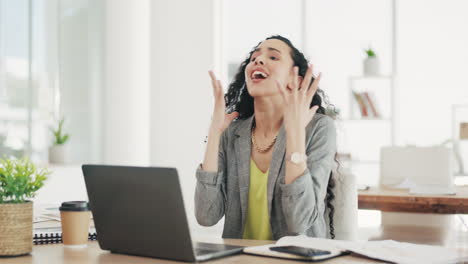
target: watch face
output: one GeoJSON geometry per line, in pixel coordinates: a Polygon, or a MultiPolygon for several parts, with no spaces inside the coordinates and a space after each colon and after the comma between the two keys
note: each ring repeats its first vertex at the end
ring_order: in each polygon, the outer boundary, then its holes
{"type": "Polygon", "coordinates": [[[297,152],[295,152],[291,154],[291,162],[295,163],[297,164],[302,162],[305,161],[305,157],[299,153],[297,152]]]}
{"type": "Polygon", "coordinates": [[[299,153],[296,152],[292,154],[291,157],[291,161],[294,163],[300,163],[301,161],[301,157],[299,153]]]}

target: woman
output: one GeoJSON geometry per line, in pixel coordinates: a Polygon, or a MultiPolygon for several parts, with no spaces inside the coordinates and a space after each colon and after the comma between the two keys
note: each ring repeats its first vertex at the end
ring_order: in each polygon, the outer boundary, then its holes
{"type": "Polygon", "coordinates": [[[321,97],[317,92],[321,74],[314,78],[312,74],[312,66],[308,64],[303,54],[294,47],[288,39],[280,36],[272,36],[257,45],[246,60],[242,63],[233,83],[229,87],[228,94],[224,96],[220,81],[210,72],[215,100],[215,105],[207,142],[207,147],[203,163],[196,171],[197,183],[195,197],[195,208],[197,221],[204,226],[214,225],[225,215],[223,238],[266,239],[278,239],[284,236],[303,234],[315,237],[326,237],[325,205],[330,176],[335,164],[334,158],[336,151],[336,133],[333,120],[324,114],[321,97]],[[226,106],[230,112],[226,114],[226,106]]]}

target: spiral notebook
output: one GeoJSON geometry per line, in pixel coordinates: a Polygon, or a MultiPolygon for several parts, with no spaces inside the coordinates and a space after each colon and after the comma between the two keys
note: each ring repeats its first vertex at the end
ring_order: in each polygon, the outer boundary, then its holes
{"type": "MultiPolygon", "coordinates": [[[[62,239],[61,220],[60,216],[59,205],[55,204],[39,204],[34,206],[33,223],[33,244],[36,245],[48,244],[63,243],[62,239]]],[[[90,227],[88,236],[88,240],[93,241],[97,240],[97,236],[96,231],[94,227],[94,223],[91,217],[90,227]]]]}
{"type": "MultiPolygon", "coordinates": [[[[36,245],[49,244],[62,243],[62,232],[60,227],[47,227],[43,228],[35,228],[34,231],[33,240],[33,244],[36,245]]],[[[89,241],[93,241],[97,240],[97,235],[95,229],[96,228],[91,228],[88,235],[88,239],[89,241]]]]}

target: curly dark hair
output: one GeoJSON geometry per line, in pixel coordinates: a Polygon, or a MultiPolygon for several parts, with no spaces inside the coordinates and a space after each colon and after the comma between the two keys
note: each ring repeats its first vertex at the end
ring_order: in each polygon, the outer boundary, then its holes
{"type": "MultiPolygon", "coordinates": [[[[245,70],[250,61],[252,55],[256,49],[262,42],[260,42],[250,51],[249,55],[241,64],[235,76],[233,81],[229,86],[228,90],[225,96],[226,105],[228,112],[237,111],[239,114],[239,119],[246,119],[253,115],[254,109],[253,97],[248,92],[245,86],[245,70]]],[[[298,66],[299,69],[298,74],[303,77],[305,76],[309,64],[303,53],[298,50],[287,38],[277,35],[266,38],[266,40],[273,39],[277,39],[282,41],[288,45],[291,49],[291,56],[294,62],[294,66],[298,66]]],[[[325,109],[322,105],[322,101],[329,105],[328,99],[323,91],[319,88],[313,98],[310,107],[315,105],[319,106],[318,113],[325,114],[325,109]]],[[[311,83],[315,80],[313,76],[311,83]]]]}
{"type": "MultiPolygon", "coordinates": [[[[226,107],[228,112],[237,111],[239,114],[238,119],[246,119],[252,116],[254,112],[254,102],[253,98],[247,91],[245,79],[245,70],[251,59],[252,54],[254,53],[256,49],[262,42],[260,42],[250,52],[247,58],[241,63],[237,73],[235,75],[234,79],[230,85],[225,96],[226,107]]],[[[294,64],[293,66],[299,66],[298,74],[303,77],[304,77],[309,66],[309,64],[304,54],[297,49],[291,42],[289,39],[279,35],[276,35],[266,38],[266,40],[273,39],[279,40],[287,44],[291,50],[290,54],[293,60],[294,64]]],[[[327,206],[329,209],[329,218],[330,236],[333,240],[335,238],[333,221],[334,207],[331,202],[334,198],[333,188],[335,184],[334,180],[330,174],[327,190],[327,193],[325,201],[327,206]]],[[[325,114],[325,109],[322,105],[322,102],[330,106],[328,99],[323,91],[319,88],[314,96],[310,105],[310,108],[316,105],[319,106],[317,113],[325,114]]],[[[337,156],[335,153],[335,161],[337,161],[337,156]]],[[[311,85],[314,80],[313,76],[312,78],[311,85]]]]}

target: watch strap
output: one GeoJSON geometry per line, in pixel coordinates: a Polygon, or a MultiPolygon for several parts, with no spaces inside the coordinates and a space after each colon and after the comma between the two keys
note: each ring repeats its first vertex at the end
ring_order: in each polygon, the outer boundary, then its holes
{"type": "Polygon", "coordinates": [[[286,155],[286,160],[294,164],[300,164],[307,161],[307,155],[303,153],[297,152],[291,152],[286,155]]]}

